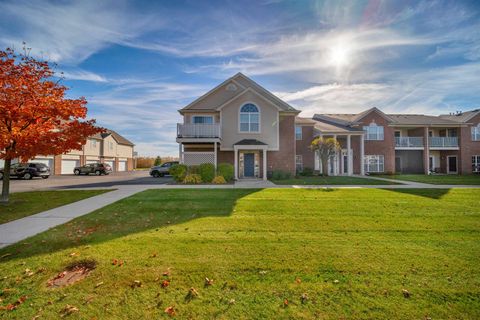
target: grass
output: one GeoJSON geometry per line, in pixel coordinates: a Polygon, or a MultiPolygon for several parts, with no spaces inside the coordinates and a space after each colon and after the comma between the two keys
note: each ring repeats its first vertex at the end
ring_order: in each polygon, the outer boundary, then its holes
{"type": "Polygon", "coordinates": [[[177,319],[422,319],[480,319],[480,209],[478,202],[480,190],[474,189],[325,189],[267,189],[263,190],[225,189],[176,190],[148,190],[29,239],[19,244],[0,250],[0,290],[1,305],[12,303],[24,295],[28,298],[13,311],[0,311],[0,318],[31,319],[38,314],[43,319],[58,318],[67,305],[79,308],[69,319],[116,319],[169,318],[164,309],[173,306],[177,319]],[[47,289],[46,282],[75,260],[95,259],[98,265],[87,277],[71,286],[59,289],[47,289]],[[213,285],[204,287],[206,277],[213,280],[213,285]],[[162,289],[161,282],[168,279],[171,284],[162,289]],[[404,297],[402,290],[408,290],[410,298],[404,297]],[[189,293],[193,287],[199,295],[189,293]]]}
{"type": "Polygon", "coordinates": [[[398,183],[374,179],[353,177],[347,176],[329,176],[325,177],[321,176],[307,176],[305,177],[300,176],[288,179],[274,180],[270,180],[274,183],[280,185],[383,185],[402,184],[398,183]]]}
{"type": "Polygon", "coordinates": [[[384,175],[379,177],[409,181],[424,183],[440,185],[480,185],[480,175],[434,175],[412,174],[400,174],[396,175],[384,175]]]}
{"type": "Polygon", "coordinates": [[[0,204],[0,224],[35,214],[47,210],[71,203],[110,191],[111,190],[69,190],[67,191],[39,191],[15,193],[10,194],[10,200],[8,204],[0,204]]]}

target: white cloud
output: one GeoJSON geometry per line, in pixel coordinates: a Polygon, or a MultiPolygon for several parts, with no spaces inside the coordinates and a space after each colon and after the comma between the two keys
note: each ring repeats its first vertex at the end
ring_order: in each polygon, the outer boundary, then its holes
{"type": "Polygon", "coordinates": [[[81,70],[72,70],[70,71],[61,71],[56,73],[57,76],[65,78],[65,80],[77,80],[84,81],[101,82],[105,82],[109,81],[105,77],[95,73],[89,71],[81,70]]]}

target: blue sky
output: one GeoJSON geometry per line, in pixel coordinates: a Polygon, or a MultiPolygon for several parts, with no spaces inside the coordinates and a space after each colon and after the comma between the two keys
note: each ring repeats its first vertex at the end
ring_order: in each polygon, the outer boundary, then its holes
{"type": "Polygon", "coordinates": [[[95,118],[100,125],[116,130],[134,142],[140,155],[175,155],[179,152],[175,140],[176,123],[182,119],[176,111],[239,70],[299,109],[305,117],[320,112],[340,113],[357,112],[374,105],[388,112],[437,114],[480,107],[480,1],[385,1],[381,0],[357,1],[289,1],[273,0],[241,1],[43,1],[0,1],[0,47],[20,47],[25,40],[35,56],[58,63],[57,71],[63,71],[72,97],[85,96],[89,102],[89,117],[95,118]]]}

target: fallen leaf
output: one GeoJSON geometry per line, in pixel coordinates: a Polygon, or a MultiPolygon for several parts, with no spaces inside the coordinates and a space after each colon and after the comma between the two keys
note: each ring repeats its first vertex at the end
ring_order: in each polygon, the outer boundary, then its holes
{"type": "Polygon", "coordinates": [[[132,284],[131,285],[132,288],[141,287],[142,285],[141,281],[137,280],[134,280],[132,284]]]}
{"type": "Polygon", "coordinates": [[[213,279],[205,278],[205,287],[207,287],[213,285],[213,279]]]}
{"type": "Polygon", "coordinates": [[[164,311],[166,313],[171,316],[174,316],[176,313],[174,307],[175,306],[171,306],[167,307],[164,311]]]}
{"type": "Polygon", "coordinates": [[[68,304],[60,311],[61,315],[62,318],[72,314],[79,311],[80,310],[76,307],[68,304]]]}
{"type": "Polygon", "coordinates": [[[79,256],[79,253],[75,252],[73,252],[68,255],[71,257],[79,256]]]}
{"type": "Polygon", "coordinates": [[[186,301],[190,301],[192,300],[198,296],[198,292],[195,288],[191,287],[188,292],[185,298],[186,301]]]}
{"type": "Polygon", "coordinates": [[[295,281],[298,285],[299,284],[303,281],[299,278],[296,278],[295,281]]]}
{"type": "Polygon", "coordinates": [[[98,283],[95,285],[95,288],[97,288],[103,285],[105,283],[102,281],[98,283]]]}
{"type": "Polygon", "coordinates": [[[402,289],[402,293],[405,298],[410,298],[411,295],[409,291],[405,289],[402,289]]]}
{"type": "Polygon", "coordinates": [[[304,304],[309,300],[307,293],[303,293],[301,296],[301,303],[304,304]]]}
{"type": "Polygon", "coordinates": [[[0,310],[14,311],[12,310],[14,310],[23,303],[24,303],[27,298],[27,296],[21,296],[18,300],[13,303],[9,304],[5,306],[0,306],[0,310]]]}
{"type": "Polygon", "coordinates": [[[170,285],[170,281],[168,280],[163,280],[161,286],[164,288],[168,287],[170,285]]]}
{"type": "Polygon", "coordinates": [[[283,302],[283,307],[288,307],[289,303],[289,301],[286,297],[283,302]]]}

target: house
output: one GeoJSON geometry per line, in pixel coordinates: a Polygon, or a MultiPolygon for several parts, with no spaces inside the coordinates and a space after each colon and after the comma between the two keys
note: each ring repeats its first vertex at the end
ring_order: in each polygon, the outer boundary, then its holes
{"type": "Polygon", "coordinates": [[[133,162],[134,144],[113,130],[107,130],[105,133],[97,134],[88,138],[81,150],[71,150],[70,152],[60,155],[38,156],[31,161],[44,163],[50,167],[53,174],[73,174],[73,170],[77,166],[98,162],[110,164],[114,172],[129,171],[133,170],[133,162]]]}
{"type": "Polygon", "coordinates": [[[327,170],[330,175],[347,175],[371,173],[427,173],[431,171],[447,173],[471,173],[480,170],[480,109],[457,114],[436,116],[404,114],[387,114],[376,108],[371,108],[357,114],[315,114],[312,118],[298,117],[300,112],[265,89],[243,74],[238,73],[180,110],[184,122],[177,124],[177,142],[179,146],[179,157],[181,162],[188,165],[197,165],[203,163],[231,163],[234,167],[236,179],[249,178],[267,179],[267,175],[276,170],[293,173],[308,167],[319,172],[327,170]],[[322,168],[319,156],[309,148],[311,141],[318,136],[337,138],[342,149],[328,161],[328,168],[322,168]]]}

